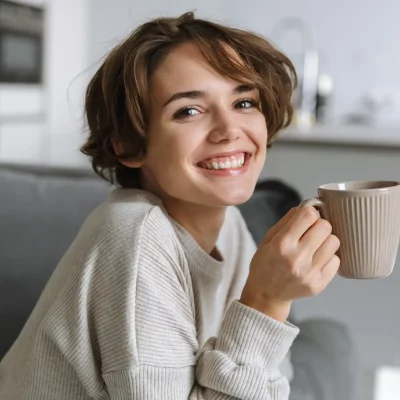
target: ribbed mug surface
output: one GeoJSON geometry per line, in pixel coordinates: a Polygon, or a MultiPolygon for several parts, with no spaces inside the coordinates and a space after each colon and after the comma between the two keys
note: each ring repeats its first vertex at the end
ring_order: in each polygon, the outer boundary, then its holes
{"type": "Polygon", "coordinates": [[[359,279],[377,278],[389,276],[393,270],[400,241],[400,182],[377,181],[375,182],[350,182],[338,184],[330,184],[321,186],[319,190],[319,197],[324,203],[321,211],[323,217],[329,220],[333,228],[333,232],[340,240],[340,248],[338,252],[341,262],[339,273],[343,277],[359,279]]]}

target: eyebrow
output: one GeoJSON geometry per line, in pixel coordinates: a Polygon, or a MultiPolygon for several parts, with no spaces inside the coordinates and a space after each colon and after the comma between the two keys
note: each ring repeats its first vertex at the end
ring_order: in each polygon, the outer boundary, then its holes
{"type": "MultiPolygon", "coordinates": [[[[165,107],[172,102],[183,98],[194,99],[200,98],[205,96],[206,94],[205,92],[196,90],[191,90],[193,91],[178,92],[172,95],[163,105],[163,107],[165,107]]],[[[256,89],[255,88],[255,87],[248,85],[243,85],[243,84],[236,87],[233,92],[234,94],[238,94],[250,92],[256,89]]]]}

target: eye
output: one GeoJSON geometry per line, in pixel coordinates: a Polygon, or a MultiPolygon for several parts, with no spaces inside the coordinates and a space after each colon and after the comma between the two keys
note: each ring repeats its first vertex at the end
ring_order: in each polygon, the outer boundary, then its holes
{"type": "Polygon", "coordinates": [[[253,99],[246,99],[238,101],[235,105],[235,108],[243,109],[252,108],[258,108],[258,103],[253,99]]]}
{"type": "Polygon", "coordinates": [[[193,107],[186,107],[184,108],[179,110],[174,114],[173,118],[176,119],[182,119],[194,116],[200,113],[200,111],[193,107]]]}

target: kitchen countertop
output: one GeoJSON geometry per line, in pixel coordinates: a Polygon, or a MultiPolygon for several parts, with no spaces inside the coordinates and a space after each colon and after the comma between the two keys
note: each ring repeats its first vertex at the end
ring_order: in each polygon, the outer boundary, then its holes
{"type": "Polygon", "coordinates": [[[295,127],[290,127],[279,134],[275,142],[290,143],[302,143],[329,144],[355,146],[382,147],[395,147],[400,149],[400,127],[366,126],[347,126],[343,125],[317,126],[305,130],[301,130],[295,127]]]}

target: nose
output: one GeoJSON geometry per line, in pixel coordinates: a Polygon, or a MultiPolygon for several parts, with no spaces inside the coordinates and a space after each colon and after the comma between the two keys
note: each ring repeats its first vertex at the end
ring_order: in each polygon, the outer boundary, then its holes
{"type": "Polygon", "coordinates": [[[212,127],[209,133],[209,140],[214,143],[228,143],[236,140],[241,136],[241,131],[239,125],[235,120],[234,116],[230,110],[219,110],[214,112],[212,124],[212,127]]]}

